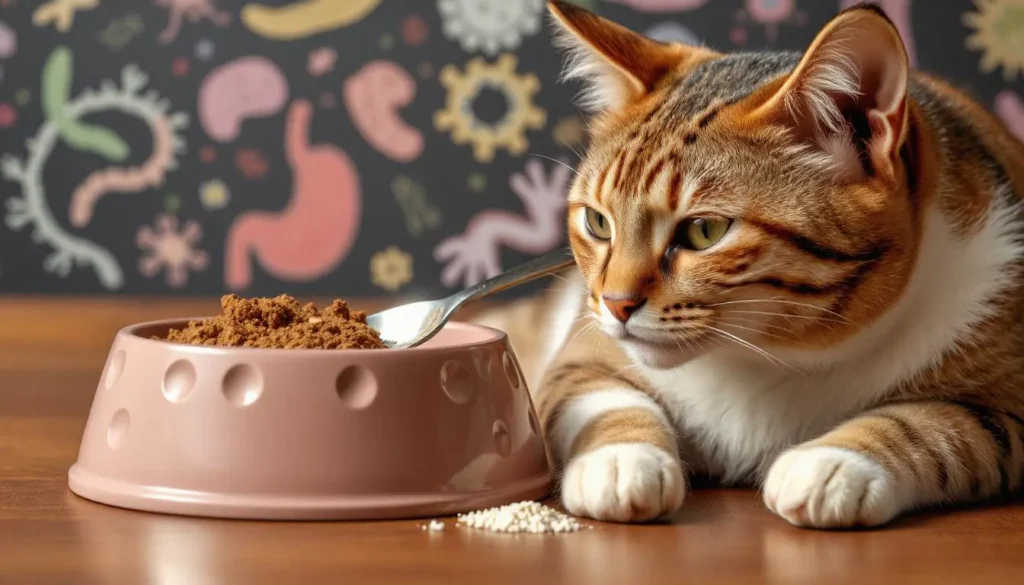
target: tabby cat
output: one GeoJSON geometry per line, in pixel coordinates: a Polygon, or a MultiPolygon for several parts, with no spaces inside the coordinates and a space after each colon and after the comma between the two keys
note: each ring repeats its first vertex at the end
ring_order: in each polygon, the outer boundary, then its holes
{"type": "Polygon", "coordinates": [[[759,485],[766,507],[794,525],[822,528],[883,525],[911,509],[988,499],[1018,491],[1024,482],[1024,214],[1024,146],[977,103],[942,81],[911,69],[899,33],[881,9],[869,4],[844,10],[824,26],[805,52],[723,53],[703,47],[655,42],[565,1],[548,2],[560,43],[568,52],[566,76],[585,81],[584,104],[592,113],[590,141],[569,194],[567,226],[577,265],[546,294],[480,318],[509,332],[524,360],[553,460],[558,465],[561,502],[574,514],[609,521],[645,521],[672,515],[681,507],[692,475],[714,478],[727,485],[759,485]]]}

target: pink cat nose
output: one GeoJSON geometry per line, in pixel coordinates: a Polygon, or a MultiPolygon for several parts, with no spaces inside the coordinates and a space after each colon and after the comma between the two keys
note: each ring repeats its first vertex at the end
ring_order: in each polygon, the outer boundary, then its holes
{"type": "Polygon", "coordinates": [[[645,304],[647,298],[643,298],[633,295],[607,295],[602,295],[603,302],[613,316],[621,322],[624,323],[629,319],[631,315],[645,304]]]}

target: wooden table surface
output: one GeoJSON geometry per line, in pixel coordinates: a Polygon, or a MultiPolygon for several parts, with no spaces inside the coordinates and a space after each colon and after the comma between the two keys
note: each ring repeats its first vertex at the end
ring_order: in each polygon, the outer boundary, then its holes
{"type": "Polygon", "coordinates": [[[0,298],[0,584],[130,584],[187,585],[287,583],[351,583],[538,584],[767,583],[796,584],[1024,583],[1024,507],[1021,503],[913,516],[881,531],[820,532],[793,528],[765,511],[754,491],[709,489],[692,492],[685,507],[671,523],[645,526],[594,524],[592,530],[562,535],[503,535],[449,526],[442,533],[423,532],[420,521],[365,523],[277,523],[208,520],[133,512],[91,503],[68,492],[66,470],[72,464],[108,344],[118,326],[145,319],[208,312],[210,301],[146,302],[32,301],[0,298]]]}

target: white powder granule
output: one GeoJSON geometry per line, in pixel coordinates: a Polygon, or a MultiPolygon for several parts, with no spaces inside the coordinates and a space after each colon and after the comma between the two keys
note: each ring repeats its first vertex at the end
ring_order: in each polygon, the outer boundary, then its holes
{"type": "Polygon", "coordinates": [[[534,501],[525,501],[507,505],[458,515],[457,523],[470,527],[506,533],[556,533],[575,532],[581,529],[580,523],[574,518],[534,501]]]}
{"type": "Polygon", "coordinates": [[[426,525],[422,526],[423,530],[432,532],[436,532],[443,531],[445,527],[444,522],[439,520],[432,520],[426,525]]]}

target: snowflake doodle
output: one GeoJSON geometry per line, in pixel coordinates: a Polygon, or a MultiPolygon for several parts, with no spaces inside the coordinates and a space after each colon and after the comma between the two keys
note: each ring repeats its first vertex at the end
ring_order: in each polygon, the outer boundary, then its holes
{"type": "Polygon", "coordinates": [[[444,35],[449,39],[456,40],[466,52],[481,52],[492,57],[502,50],[515,50],[520,44],[523,37],[535,35],[540,29],[545,7],[545,0],[438,0],[438,10],[442,18],[444,35]]]}
{"type": "Polygon", "coordinates": [[[137,244],[140,249],[148,252],[143,255],[139,262],[139,272],[148,278],[154,278],[163,267],[166,284],[173,288],[181,288],[187,283],[189,271],[202,271],[209,265],[209,257],[206,252],[194,248],[202,237],[202,229],[196,221],[188,220],[179,232],[177,219],[173,215],[162,214],[156,218],[155,229],[148,226],[142,226],[137,233],[137,244]]]}

